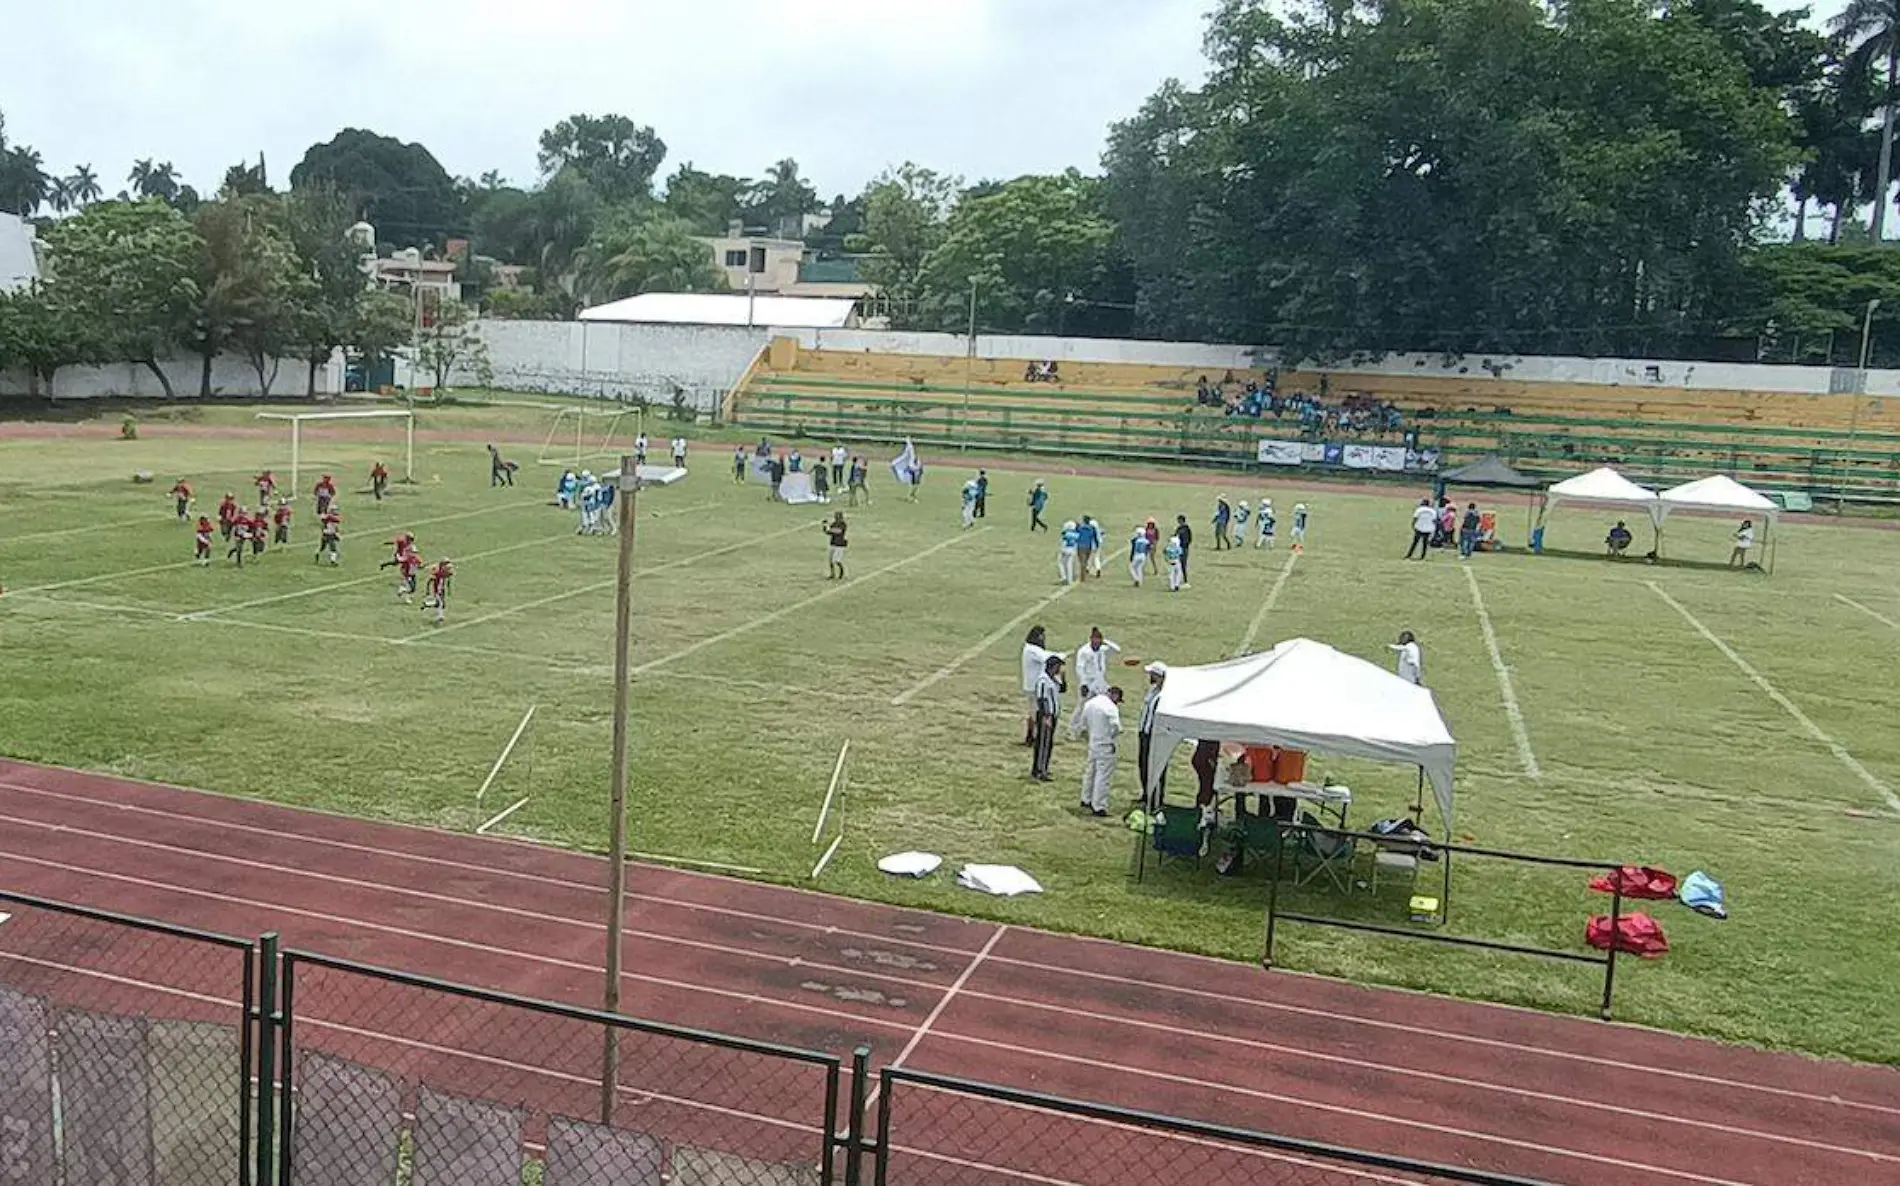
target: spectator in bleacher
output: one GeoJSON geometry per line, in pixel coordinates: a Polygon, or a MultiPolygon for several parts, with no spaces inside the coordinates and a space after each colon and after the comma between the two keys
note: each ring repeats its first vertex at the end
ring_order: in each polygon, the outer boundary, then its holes
{"type": "Polygon", "coordinates": [[[1208,406],[1219,401],[1218,395],[1212,388],[1206,375],[1201,375],[1198,381],[1196,399],[1197,406],[1208,406]]]}
{"type": "Polygon", "coordinates": [[[1608,556],[1622,557],[1633,542],[1633,535],[1623,520],[1618,520],[1608,533],[1605,541],[1608,556]]]}

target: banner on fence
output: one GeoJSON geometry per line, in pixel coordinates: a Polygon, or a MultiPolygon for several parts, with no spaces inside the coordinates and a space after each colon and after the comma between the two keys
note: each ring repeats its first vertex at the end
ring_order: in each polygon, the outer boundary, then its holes
{"type": "Polygon", "coordinates": [[[1262,438],[1257,441],[1257,460],[1260,464],[1280,466],[1319,465],[1343,467],[1349,469],[1397,473],[1436,470],[1439,456],[1436,451],[1416,451],[1397,446],[1327,442],[1299,442],[1262,438]]]}
{"type": "Polygon", "coordinates": [[[1257,459],[1261,464],[1282,465],[1300,465],[1303,460],[1303,445],[1299,442],[1278,441],[1262,438],[1258,443],[1257,459]]]}

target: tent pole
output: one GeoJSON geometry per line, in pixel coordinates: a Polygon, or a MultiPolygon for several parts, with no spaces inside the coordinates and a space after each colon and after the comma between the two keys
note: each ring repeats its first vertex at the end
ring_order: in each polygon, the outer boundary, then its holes
{"type": "Polygon", "coordinates": [[[1448,850],[1440,852],[1443,860],[1441,899],[1440,926],[1447,926],[1449,922],[1452,852],[1448,850]]]}
{"type": "Polygon", "coordinates": [[[1417,770],[1417,787],[1415,795],[1415,802],[1412,808],[1415,821],[1422,818],[1423,808],[1423,791],[1425,779],[1423,767],[1419,766],[1417,770]]]}

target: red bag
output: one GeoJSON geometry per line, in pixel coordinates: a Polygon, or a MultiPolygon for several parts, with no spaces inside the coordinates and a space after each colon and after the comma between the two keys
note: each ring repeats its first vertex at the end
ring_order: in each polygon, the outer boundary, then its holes
{"type": "Polygon", "coordinates": [[[1591,880],[1588,887],[1595,892],[1614,893],[1620,887],[1621,894],[1628,898],[1659,900],[1672,900],[1677,896],[1678,882],[1675,876],[1664,871],[1648,867],[1623,866],[1615,875],[1601,875],[1591,880]]]}
{"type": "MultiPolygon", "coordinates": [[[[1640,912],[1618,918],[1616,950],[1651,959],[1659,958],[1668,951],[1669,946],[1660,926],[1653,918],[1640,912]]],[[[1590,946],[1602,950],[1610,950],[1610,920],[1608,916],[1595,916],[1589,920],[1586,929],[1586,941],[1590,946]]]]}

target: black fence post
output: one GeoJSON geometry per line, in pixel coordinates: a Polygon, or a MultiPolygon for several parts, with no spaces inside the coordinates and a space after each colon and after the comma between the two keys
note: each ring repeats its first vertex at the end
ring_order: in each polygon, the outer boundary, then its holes
{"type": "Polygon", "coordinates": [[[277,991],[279,967],[279,937],[276,932],[263,934],[259,942],[259,977],[257,1047],[256,1165],[255,1182],[260,1186],[273,1180],[275,1125],[277,1106],[275,1094],[277,1037],[277,991]]]}
{"type": "Polygon", "coordinates": [[[1613,888],[1610,927],[1610,941],[1605,966],[1605,975],[1600,1015],[1603,1021],[1612,1020],[1612,1003],[1616,962],[1620,938],[1620,925],[1622,902],[1620,869],[1612,874],[1613,888]]]}
{"type": "Polygon", "coordinates": [[[869,1094],[869,1060],[872,1052],[868,1046],[859,1046],[853,1052],[850,1112],[846,1124],[846,1136],[847,1144],[844,1173],[844,1186],[860,1186],[862,1179],[861,1161],[864,1150],[863,1121],[869,1094]]]}
{"type": "Polygon", "coordinates": [[[1275,845],[1270,879],[1264,951],[1262,965],[1264,969],[1271,969],[1273,965],[1279,886],[1282,873],[1285,837],[1282,833],[1279,843],[1275,845]]]}
{"type": "Polygon", "coordinates": [[[887,1066],[881,1072],[879,1099],[879,1111],[876,1142],[877,1152],[874,1186],[887,1186],[888,1169],[890,1160],[891,1142],[890,1132],[893,1101],[893,1076],[891,1067],[887,1066]]]}
{"type": "Polygon", "coordinates": [[[825,1098],[823,1118],[824,1136],[820,1166],[820,1186],[832,1186],[836,1179],[837,1152],[843,1141],[838,1129],[838,1108],[840,1092],[840,1069],[836,1064],[827,1068],[825,1087],[825,1098]]]}
{"type": "Polygon", "coordinates": [[[292,1150],[294,1119],[294,1051],[296,960],[294,952],[285,952],[281,962],[280,1007],[277,1026],[279,1041],[277,1073],[282,1085],[278,1098],[278,1116],[276,1130],[278,1186],[289,1186],[294,1170],[292,1150]]]}
{"type": "Polygon", "coordinates": [[[242,1002],[242,1023],[240,1027],[239,1073],[239,1186],[251,1186],[255,1179],[253,1175],[253,1130],[255,1097],[251,1088],[255,1054],[260,1034],[257,984],[259,953],[255,944],[245,951],[241,980],[242,1002]]]}

